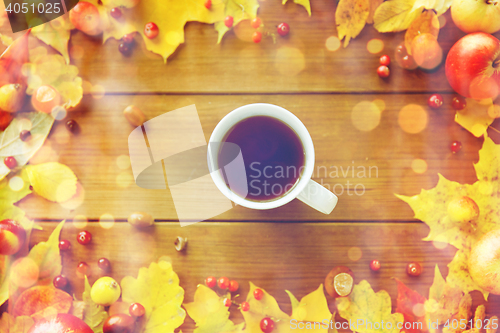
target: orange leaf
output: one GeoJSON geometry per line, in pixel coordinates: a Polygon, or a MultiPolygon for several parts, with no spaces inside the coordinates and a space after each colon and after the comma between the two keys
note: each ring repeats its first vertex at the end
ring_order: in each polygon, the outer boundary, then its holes
{"type": "Polygon", "coordinates": [[[407,330],[405,325],[405,333],[416,333],[428,330],[425,321],[425,316],[424,305],[426,298],[422,296],[417,292],[407,287],[402,281],[395,279],[398,285],[398,292],[396,312],[402,313],[404,317],[405,323],[411,323],[407,326],[412,327],[407,330]]]}
{"type": "Polygon", "coordinates": [[[405,45],[407,49],[407,53],[411,55],[411,46],[414,38],[421,34],[428,33],[438,38],[440,26],[439,21],[437,16],[433,10],[429,10],[424,12],[413,21],[407,30],[405,36],[405,45]]]}
{"type": "Polygon", "coordinates": [[[65,292],[53,287],[45,286],[36,286],[23,292],[15,304],[13,312],[13,316],[30,316],[35,320],[39,320],[49,315],[60,313],[68,313],[73,303],[73,298],[65,292]]]}
{"type": "Polygon", "coordinates": [[[28,62],[28,38],[30,31],[14,41],[4,52],[0,57],[0,86],[6,84],[15,83],[19,83],[22,78],[21,73],[21,67],[24,63],[28,62]]]}

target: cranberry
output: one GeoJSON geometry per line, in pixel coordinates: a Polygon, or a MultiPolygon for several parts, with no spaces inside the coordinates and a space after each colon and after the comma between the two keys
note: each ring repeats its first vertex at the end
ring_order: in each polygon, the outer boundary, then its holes
{"type": "Polygon", "coordinates": [[[376,271],[380,270],[381,266],[380,262],[377,260],[372,260],[370,263],[370,268],[372,271],[376,271]]]}
{"type": "Polygon", "coordinates": [[[246,312],[247,311],[250,309],[250,304],[247,302],[245,301],[241,303],[241,310],[246,312]]]}
{"type": "Polygon", "coordinates": [[[462,145],[461,142],[457,141],[453,141],[450,147],[450,148],[453,153],[457,153],[462,149],[462,145]]]}
{"type": "Polygon", "coordinates": [[[61,240],[59,243],[59,249],[62,251],[66,251],[70,249],[71,245],[70,241],[68,240],[61,240]]]}
{"type": "Polygon", "coordinates": [[[212,276],[210,276],[205,279],[205,284],[210,288],[214,288],[216,286],[217,282],[216,278],[212,276]]]}
{"type": "Polygon", "coordinates": [[[76,121],[72,119],[69,119],[66,123],[66,127],[70,133],[76,134],[80,133],[80,127],[76,121]]]}
{"type": "Polygon", "coordinates": [[[389,56],[390,55],[384,55],[380,57],[380,64],[385,66],[389,66],[391,62],[391,60],[389,56]]]}
{"type": "Polygon", "coordinates": [[[439,109],[443,104],[443,99],[442,95],[438,94],[434,94],[429,97],[428,102],[429,107],[433,108],[434,109],[439,109]]]}
{"type": "Polygon", "coordinates": [[[134,318],[139,318],[145,315],[145,309],[143,305],[139,303],[134,303],[130,305],[129,310],[129,314],[134,318]]]}
{"type": "Polygon", "coordinates": [[[12,169],[16,168],[18,164],[16,160],[13,156],[9,156],[4,158],[4,163],[7,168],[12,169]]]}
{"type": "Polygon", "coordinates": [[[122,13],[120,9],[121,8],[116,7],[114,8],[112,8],[110,12],[111,17],[116,18],[114,19],[119,19],[122,15],[122,13]]]}
{"type": "Polygon", "coordinates": [[[282,23],[280,23],[277,27],[277,32],[281,37],[288,35],[290,31],[290,28],[288,24],[284,22],[282,23]]]}
{"type": "Polygon", "coordinates": [[[255,299],[257,300],[261,300],[263,298],[264,294],[264,292],[260,289],[258,288],[254,290],[253,294],[255,299]]]}
{"type": "Polygon", "coordinates": [[[420,264],[415,262],[411,262],[413,263],[409,263],[407,267],[407,274],[410,276],[415,276],[413,277],[419,276],[422,272],[422,268],[420,264]]]}
{"type": "Polygon", "coordinates": [[[252,36],[252,39],[254,43],[260,43],[260,42],[262,39],[262,33],[258,31],[255,31],[252,36]]]}
{"type": "Polygon", "coordinates": [[[128,55],[130,52],[130,44],[123,42],[124,43],[120,43],[118,48],[120,53],[122,53],[124,55],[128,55]]]}
{"type": "Polygon", "coordinates": [[[256,29],[260,27],[261,25],[261,19],[257,17],[251,20],[251,24],[252,28],[256,29]]]}
{"type": "Polygon", "coordinates": [[[390,71],[388,67],[383,65],[379,67],[378,66],[377,73],[381,78],[385,78],[389,77],[390,73],[390,71]]]}
{"type": "Polygon", "coordinates": [[[77,239],[78,243],[83,244],[81,245],[86,245],[90,243],[92,239],[92,236],[90,232],[86,231],[82,231],[78,234],[77,239]]]}
{"type": "Polygon", "coordinates": [[[57,275],[53,280],[53,284],[55,288],[59,289],[63,289],[67,287],[68,283],[68,282],[67,278],[62,275],[57,275]]]}
{"type": "Polygon", "coordinates": [[[263,333],[270,333],[273,331],[274,327],[274,322],[271,318],[267,317],[265,318],[263,318],[260,323],[260,327],[263,333]]]}
{"type": "Polygon", "coordinates": [[[155,23],[151,22],[150,22],[146,24],[144,29],[144,33],[148,39],[153,39],[158,36],[159,32],[159,28],[158,27],[155,23]]]}
{"type": "Polygon", "coordinates": [[[98,261],[98,267],[105,272],[109,272],[111,269],[111,265],[110,261],[106,258],[100,258],[98,261]]]}
{"type": "Polygon", "coordinates": [[[234,18],[232,16],[228,16],[224,19],[224,23],[226,27],[231,28],[233,26],[234,22],[234,18]]]}
{"type": "Polygon", "coordinates": [[[229,285],[229,279],[226,277],[221,277],[217,282],[219,288],[223,290],[228,289],[229,285]]]}
{"type": "Polygon", "coordinates": [[[239,285],[237,281],[233,280],[232,279],[229,283],[229,287],[228,287],[230,292],[235,292],[239,289],[239,285]]]}
{"type": "Polygon", "coordinates": [[[453,109],[457,110],[457,111],[465,109],[467,103],[465,98],[461,96],[454,96],[452,100],[452,105],[453,109]]]}
{"type": "Polygon", "coordinates": [[[133,43],[135,35],[135,32],[129,34],[125,34],[122,38],[122,41],[127,44],[129,44],[133,43]]]}
{"type": "Polygon", "coordinates": [[[20,140],[24,142],[28,141],[29,139],[30,141],[31,136],[31,132],[27,130],[22,130],[20,133],[20,140]]]}

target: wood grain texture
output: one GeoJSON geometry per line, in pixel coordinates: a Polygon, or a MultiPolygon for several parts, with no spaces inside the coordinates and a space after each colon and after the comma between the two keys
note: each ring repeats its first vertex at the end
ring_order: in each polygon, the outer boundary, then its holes
{"type": "MultiPolygon", "coordinates": [[[[76,242],[76,234],[80,231],[67,222],[60,239],[68,239],[73,243],[70,251],[63,254],[63,273],[70,278],[73,293],[80,299],[84,282],[76,276],[75,269],[80,260],[86,262],[91,266],[91,284],[102,274],[97,266],[97,260],[102,257],[108,258],[112,265],[111,276],[119,281],[126,275],[137,276],[139,267],[144,267],[164,256],[170,257],[174,268],[180,279],[180,284],[185,290],[185,302],[192,302],[197,285],[203,282],[207,276],[226,276],[239,282],[240,286],[239,294],[247,297],[249,280],[275,296],[283,311],[291,314],[291,307],[285,289],[290,291],[299,299],[318,287],[332,268],[339,265],[346,265],[354,271],[356,283],[366,279],[375,291],[386,289],[391,296],[394,309],[397,295],[397,287],[393,277],[401,280],[409,287],[427,297],[434,275],[434,266],[438,265],[443,275],[447,276],[447,266],[456,251],[451,245],[442,250],[436,249],[431,242],[420,240],[427,235],[428,228],[422,223],[262,223],[213,223],[204,222],[182,228],[176,223],[157,223],[154,227],[138,230],[126,223],[117,223],[112,229],[103,229],[96,223],[89,223],[85,229],[92,233],[93,239],[91,245],[83,246],[76,242]],[[406,264],[413,261],[421,262],[424,271],[420,277],[409,277],[406,273],[406,264]],[[173,242],[177,236],[188,237],[188,245],[185,252],[176,252],[173,242]],[[353,246],[362,250],[362,258],[355,262],[349,259],[348,252],[353,246]],[[382,269],[375,273],[369,270],[369,262],[374,259],[381,260],[382,269]]],[[[46,240],[56,223],[41,223],[44,231],[34,231],[31,244],[46,240]]],[[[500,297],[491,295],[487,306],[487,315],[500,314],[500,297]]],[[[474,306],[485,303],[480,294],[473,292],[474,306]]],[[[236,309],[231,309],[231,318],[238,323],[243,320],[236,309]]],[[[188,331],[193,330],[193,322],[188,318],[181,329],[188,331]]],[[[327,297],[331,311],[335,309],[333,298],[327,297]]]]}
{"type": "Polygon", "coordinates": [[[192,104],[196,105],[207,142],[217,123],[229,112],[242,105],[258,102],[277,104],[296,114],[310,131],[316,149],[316,166],[313,179],[334,191],[340,198],[338,206],[331,215],[324,215],[295,200],[282,208],[266,211],[258,211],[238,207],[214,218],[215,220],[284,221],[411,220],[413,216],[411,209],[393,194],[416,195],[423,188],[429,189],[436,185],[439,173],[452,180],[462,183],[472,183],[476,180],[473,163],[477,162],[482,140],[474,137],[454,122],[454,112],[448,107],[451,97],[446,95],[446,107],[436,112],[424,106],[429,118],[427,129],[417,134],[406,134],[398,124],[398,112],[406,104],[426,105],[427,95],[347,95],[279,95],[211,96],[201,95],[179,96],[107,96],[98,100],[87,97],[80,108],[81,112],[69,113],[81,126],[82,132],[78,135],[70,135],[62,123],[56,124],[44,149],[34,159],[33,164],[56,159],[72,168],[85,190],[85,200],[81,206],[73,211],[35,196],[30,196],[19,205],[33,218],[70,219],[79,213],[93,219],[107,213],[124,220],[132,211],[147,211],[157,219],[177,221],[177,217],[169,190],[149,190],[140,188],[133,182],[131,168],[123,170],[117,166],[117,156],[128,155],[128,136],[133,128],[124,118],[121,111],[129,104],[138,105],[150,119],[174,109],[192,104]],[[376,98],[383,100],[386,106],[379,125],[371,132],[363,132],[353,127],[352,110],[359,101],[371,101],[376,98]],[[427,173],[418,174],[411,170],[411,163],[415,158],[424,159],[428,165],[427,173]],[[461,141],[464,147],[460,153],[452,154],[448,145],[455,140],[461,141]],[[366,170],[365,179],[360,172],[366,170]]]}

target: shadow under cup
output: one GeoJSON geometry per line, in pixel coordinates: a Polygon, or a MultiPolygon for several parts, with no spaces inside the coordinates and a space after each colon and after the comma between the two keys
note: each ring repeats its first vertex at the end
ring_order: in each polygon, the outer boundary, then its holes
{"type": "Polygon", "coordinates": [[[221,176],[226,184],[234,194],[247,200],[259,202],[273,201],[286,195],[297,185],[305,167],[305,151],[301,140],[295,131],[289,126],[280,120],[270,116],[260,115],[246,118],[233,125],[225,135],[217,150],[217,162],[221,176]],[[227,174],[228,168],[223,167],[231,164],[237,157],[239,152],[242,159],[238,165],[240,169],[239,178],[227,174]],[[241,169],[244,165],[244,175],[241,169]]]}

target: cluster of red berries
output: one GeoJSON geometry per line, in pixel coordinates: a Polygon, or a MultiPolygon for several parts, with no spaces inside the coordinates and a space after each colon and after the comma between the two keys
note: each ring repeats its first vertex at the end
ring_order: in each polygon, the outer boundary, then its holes
{"type": "MultiPolygon", "coordinates": [[[[128,34],[127,34],[122,37],[121,42],[119,45],[119,50],[122,54],[127,55],[131,52],[131,48],[134,42],[135,32],[132,33],[128,34]]],[[[144,30],[144,35],[149,39],[153,39],[157,37],[159,33],[159,28],[156,23],[152,22],[150,22],[145,25],[144,30]]]]}
{"type": "Polygon", "coordinates": [[[384,55],[379,58],[380,65],[377,70],[377,74],[382,78],[388,78],[390,74],[390,70],[388,66],[390,65],[391,61],[390,57],[388,55],[384,55]]]}
{"type": "MultiPolygon", "coordinates": [[[[416,262],[412,262],[407,265],[407,274],[411,276],[419,276],[422,272],[422,268],[420,264],[416,262]]],[[[373,271],[379,271],[381,267],[380,261],[378,260],[372,260],[369,265],[370,269],[373,271]]]]}

